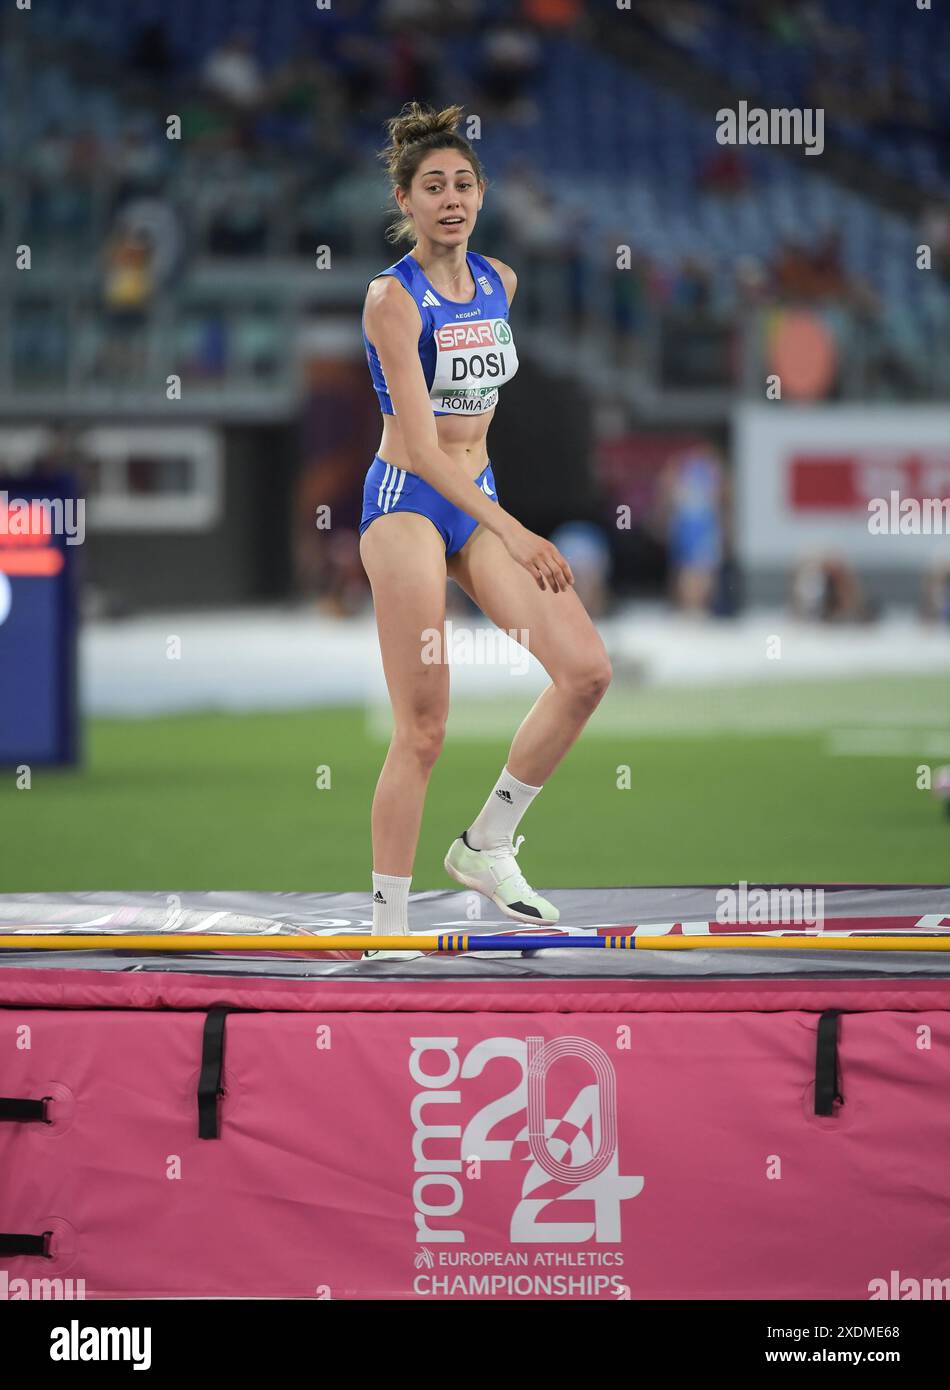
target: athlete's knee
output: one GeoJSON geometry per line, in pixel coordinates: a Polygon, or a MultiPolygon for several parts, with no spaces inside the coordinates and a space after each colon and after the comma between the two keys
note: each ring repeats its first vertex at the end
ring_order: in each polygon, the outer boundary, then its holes
{"type": "Polygon", "coordinates": [[[437,760],[443,748],[446,725],[446,714],[441,711],[418,714],[397,726],[394,736],[396,742],[422,767],[431,768],[437,760]]]}
{"type": "Polygon", "coordinates": [[[579,702],[593,709],[601,701],[612,679],[612,666],[605,650],[585,658],[581,655],[555,677],[555,684],[579,702]]]}

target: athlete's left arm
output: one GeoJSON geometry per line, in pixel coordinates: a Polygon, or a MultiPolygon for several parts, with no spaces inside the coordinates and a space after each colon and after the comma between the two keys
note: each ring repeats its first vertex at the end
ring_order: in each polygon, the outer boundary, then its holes
{"type": "Polygon", "coordinates": [[[496,258],[487,257],[483,258],[488,261],[500,276],[504,285],[509,305],[510,306],[517,288],[517,276],[511,268],[496,258]]]}

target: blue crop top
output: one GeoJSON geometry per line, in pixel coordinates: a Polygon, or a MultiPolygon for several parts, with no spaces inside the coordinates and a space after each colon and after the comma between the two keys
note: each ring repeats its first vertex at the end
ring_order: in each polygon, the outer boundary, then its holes
{"type": "MultiPolygon", "coordinates": [[[[509,307],[503,281],[488,261],[476,252],[467,252],[467,262],[476,285],[476,296],[466,304],[448,300],[431,286],[417,260],[410,254],[378,274],[396,276],[413,297],[423,320],[418,344],[421,364],[435,415],[486,413],[497,404],[499,387],[514,376],[519,366],[512,333],[507,321],[509,307]]],[[[371,377],[383,414],[396,415],[376,348],[368,339],[363,327],[363,339],[371,377]]]]}

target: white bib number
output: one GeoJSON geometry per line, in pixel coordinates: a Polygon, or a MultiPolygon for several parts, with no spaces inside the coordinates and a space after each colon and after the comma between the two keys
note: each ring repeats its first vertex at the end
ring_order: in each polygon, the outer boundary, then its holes
{"type": "Polygon", "coordinates": [[[498,400],[498,388],[517,372],[518,360],[511,331],[505,319],[484,319],[465,323],[447,324],[434,331],[437,355],[430,397],[436,410],[450,413],[479,414],[494,408],[498,400]]]}

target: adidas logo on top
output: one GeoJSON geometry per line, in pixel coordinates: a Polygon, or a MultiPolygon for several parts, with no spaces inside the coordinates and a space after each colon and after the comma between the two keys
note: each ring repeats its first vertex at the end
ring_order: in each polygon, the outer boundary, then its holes
{"type": "Polygon", "coordinates": [[[441,307],[440,302],[432,291],[427,288],[421,302],[423,306],[441,307]]]}
{"type": "Polygon", "coordinates": [[[507,790],[501,789],[496,789],[496,794],[504,801],[509,804],[513,804],[513,799],[511,795],[507,790]]]}

